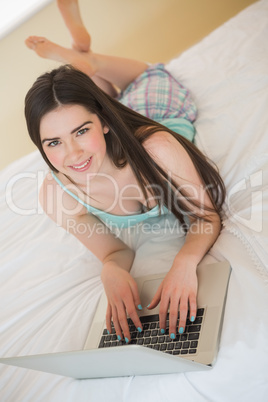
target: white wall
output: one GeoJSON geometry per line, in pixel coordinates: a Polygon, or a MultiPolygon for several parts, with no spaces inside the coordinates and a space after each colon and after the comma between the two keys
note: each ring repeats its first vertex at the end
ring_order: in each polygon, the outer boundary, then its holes
{"type": "MultiPolygon", "coordinates": [[[[254,2],[253,0],[119,0],[79,0],[84,22],[92,35],[92,49],[98,52],[142,59],[150,62],[167,61],[200,39],[246,6],[254,2]]],[[[58,64],[38,57],[24,45],[24,39],[33,34],[44,36],[64,46],[70,46],[70,39],[67,31],[62,21],[55,0],[0,41],[0,153],[0,169],[11,162],[35,149],[28,136],[24,119],[24,98],[27,91],[38,75],[58,65],[58,64]]]]}

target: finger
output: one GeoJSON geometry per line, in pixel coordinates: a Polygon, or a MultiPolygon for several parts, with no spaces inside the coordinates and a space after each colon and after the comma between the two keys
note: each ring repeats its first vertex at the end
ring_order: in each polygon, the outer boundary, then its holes
{"type": "Polygon", "coordinates": [[[127,344],[130,340],[130,335],[129,326],[127,321],[127,317],[126,310],[124,305],[120,305],[120,306],[117,311],[119,324],[122,331],[123,331],[123,335],[126,342],[127,344]]]}
{"type": "MultiPolygon", "coordinates": [[[[130,285],[132,292],[134,303],[137,309],[140,311],[142,310],[142,307],[140,298],[139,294],[138,287],[135,281],[133,281],[130,285]]],[[[128,313],[130,312],[127,309],[128,313]]]]}
{"type": "Polygon", "coordinates": [[[159,303],[161,299],[162,290],[163,284],[162,286],[162,282],[159,287],[158,288],[158,289],[151,302],[147,307],[148,309],[152,309],[156,307],[159,303]]]}
{"type": "Polygon", "coordinates": [[[112,316],[113,322],[117,337],[119,341],[123,339],[123,337],[120,323],[119,322],[117,311],[117,308],[114,306],[112,306],[112,316]]]}
{"type": "Polygon", "coordinates": [[[111,323],[112,313],[112,311],[111,306],[112,305],[108,304],[106,312],[106,327],[109,333],[110,335],[112,331],[111,323]]]}
{"type": "Polygon", "coordinates": [[[190,313],[189,318],[191,322],[194,322],[196,317],[197,309],[196,294],[194,293],[192,293],[189,297],[190,313]]]}
{"type": "Polygon", "coordinates": [[[179,309],[180,314],[178,330],[179,334],[181,334],[183,333],[185,329],[187,316],[188,312],[188,297],[182,296],[180,300],[180,304],[179,309]]]}
{"type": "Polygon", "coordinates": [[[169,335],[171,339],[175,339],[177,331],[178,315],[179,303],[179,299],[178,297],[174,298],[174,296],[171,300],[170,304],[169,315],[169,335]]]}
{"type": "MultiPolygon", "coordinates": [[[[131,302],[131,300],[127,302],[125,304],[128,315],[139,332],[142,332],[143,328],[139,317],[137,313],[136,307],[133,300],[131,302]]],[[[130,339],[129,337],[128,339],[130,339]]]]}
{"type": "Polygon", "coordinates": [[[159,321],[160,333],[163,334],[165,333],[166,329],[166,320],[169,304],[169,298],[168,296],[164,296],[162,295],[159,308],[159,321]]]}

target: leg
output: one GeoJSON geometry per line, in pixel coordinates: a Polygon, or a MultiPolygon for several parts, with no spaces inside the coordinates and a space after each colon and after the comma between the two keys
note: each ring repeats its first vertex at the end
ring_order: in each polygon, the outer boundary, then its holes
{"type": "Polygon", "coordinates": [[[73,47],[77,50],[83,52],[87,52],[90,48],[91,38],[84,25],[81,17],[78,4],[78,0],[57,0],[57,4],[63,18],[67,27],[71,34],[73,41],[73,47]]]}
{"type": "Polygon", "coordinates": [[[121,90],[124,90],[128,85],[148,68],[148,64],[144,62],[120,57],[103,55],[98,54],[94,54],[95,62],[98,66],[97,69],[96,74],[100,77],[111,82],[115,85],[121,90]]]}
{"type": "MultiPolygon", "coordinates": [[[[99,77],[114,84],[122,90],[126,88],[133,80],[147,68],[147,65],[144,63],[121,58],[98,55],[95,55],[95,63],[98,67],[96,73],[99,77]]],[[[57,0],[57,4],[65,22],[65,23],[71,34],[75,44],[74,49],[79,51],[88,52],[90,49],[90,36],[83,24],[79,9],[78,0],[57,0]]]]}
{"type": "Polygon", "coordinates": [[[96,66],[90,62],[90,57],[85,53],[79,52],[73,49],[68,49],[58,45],[50,41],[43,37],[34,36],[30,36],[25,42],[27,47],[35,51],[40,57],[49,59],[57,61],[66,64],[71,64],[82,71],[86,74],[90,76],[93,81],[105,92],[114,98],[118,94],[114,86],[109,82],[102,78],[95,75],[96,70],[96,66]]]}
{"type": "Polygon", "coordinates": [[[66,24],[73,38],[74,42],[73,49],[67,49],[47,40],[46,38],[34,36],[29,37],[25,42],[28,47],[36,52],[39,56],[61,62],[71,64],[88,75],[106,92],[113,96],[117,95],[114,86],[114,85],[122,91],[139,75],[148,67],[146,63],[123,58],[94,54],[90,49],[90,44],[91,38],[83,24],[79,11],[78,0],[57,0],[57,3],[66,24]]]}
{"type": "Polygon", "coordinates": [[[118,95],[118,92],[114,85],[102,78],[97,75],[95,75],[91,77],[91,78],[98,87],[100,88],[107,94],[114,98],[118,95]]]}
{"type": "Polygon", "coordinates": [[[41,57],[51,59],[63,63],[71,64],[93,78],[94,76],[98,77],[98,86],[102,81],[107,88],[107,83],[117,86],[120,90],[124,90],[136,77],[146,70],[148,66],[146,63],[134,60],[119,57],[107,56],[96,54],[91,51],[87,52],[80,52],[74,49],[69,49],[58,45],[42,37],[30,36],[25,42],[28,47],[36,52],[41,57]]]}
{"type": "Polygon", "coordinates": [[[43,58],[54,60],[66,64],[71,64],[75,67],[79,69],[91,77],[96,73],[97,67],[94,63],[94,61],[89,59],[89,54],[85,52],[80,52],[74,49],[68,48],[63,47],[54,43],[43,37],[35,36],[31,36],[26,39],[25,43],[27,47],[35,51],[37,55],[43,58]]]}

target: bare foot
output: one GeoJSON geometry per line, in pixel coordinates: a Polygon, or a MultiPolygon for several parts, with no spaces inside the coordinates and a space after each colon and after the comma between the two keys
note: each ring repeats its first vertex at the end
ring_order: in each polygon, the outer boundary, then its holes
{"type": "Polygon", "coordinates": [[[91,43],[91,38],[84,25],[81,17],[78,2],[78,0],[57,0],[57,4],[60,11],[67,27],[71,34],[73,41],[73,48],[81,52],[89,52],[91,43]]]}
{"type": "Polygon", "coordinates": [[[97,64],[95,60],[94,56],[92,52],[84,52],[82,53],[76,50],[72,49],[65,48],[54,43],[43,37],[35,36],[31,36],[26,39],[25,43],[27,47],[35,51],[37,55],[43,58],[54,60],[66,64],[70,64],[85,73],[91,77],[97,72],[97,64]]]}

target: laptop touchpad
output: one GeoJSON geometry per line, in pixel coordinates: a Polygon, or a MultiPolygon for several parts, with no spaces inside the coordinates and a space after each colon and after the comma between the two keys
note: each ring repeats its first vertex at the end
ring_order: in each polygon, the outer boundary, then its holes
{"type": "Polygon", "coordinates": [[[161,279],[151,279],[144,282],[142,288],[140,297],[142,306],[146,307],[149,303],[150,304],[163,279],[159,278],[161,279]]]}

